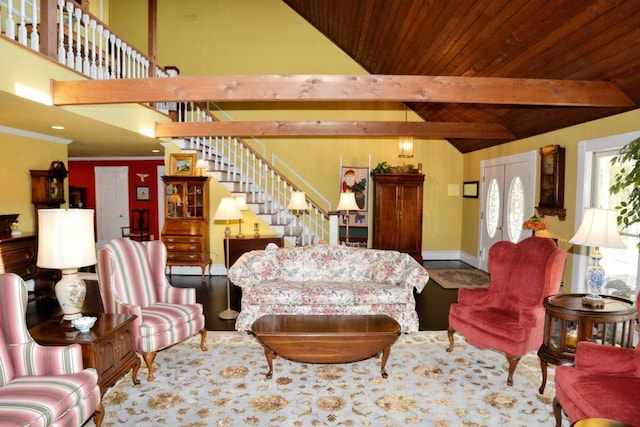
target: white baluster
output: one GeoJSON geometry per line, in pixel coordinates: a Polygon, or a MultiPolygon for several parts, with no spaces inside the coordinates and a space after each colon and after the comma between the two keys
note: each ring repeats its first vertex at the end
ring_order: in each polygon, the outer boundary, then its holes
{"type": "Polygon", "coordinates": [[[26,46],[27,44],[27,32],[25,18],[25,0],[20,0],[20,23],[18,29],[18,42],[26,46]]]}
{"type": "Polygon", "coordinates": [[[107,50],[105,54],[107,64],[110,64],[108,68],[105,68],[105,74],[106,72],[105,78],[111,79],[115,78],[115,35],[111,34],[109,30],[105,28],[105,37],[107,41],[107,50]]]}
{"type": "Polygon", "coordinates": [[[13,1],[9,0],[8,3],[6,23],[5,28],[6,28],[5,33],[5,35],[11,39],[15,40],[15,23],[13,17],[13,1]]]}
{"type": "Polygon", "coordinates": [[[89,49],[89,22],[90,18],[88,14],[82,14],[82,21],[84,28],[84,56],[83,65],[82,69],[84,74],[88,76],[90,75],[89,49]]]}
{"type": "Polygon", "coordinates": [[[123,42],[121,43],[122,55],[122,62],[121,75],[123,79],[125,78],[129,78],[129,55],[127,55],[127,47],[130,51],[131,48],[127,46],[127,43],[123,42]]]}
{"type": "Polygon", "coordinates": [[[131,46],[127,46],[126,49],[126,53],[127,59],[126,63],[127,67],[127,78],[134,78],[135,76],[133,75],[132,68],[132,60],[133,62],[132,50],[131,46]]]}
{"type": "Polygon", "coordinates": [[[146,77],[149,76],[149,60],[145,58],[143,60],[143,72],[142,77],[146,77]]]}
{"type": "Polygon", "coordinates": [[[138,52],[136,54],[136,65],[134,74],[134,78],[141,78],[143,77],[142,72],[142,54],[138,52]]]}
{"type": "Polygon", "coordinates": [[[90,71],[90,75],[92,79],[97,79],[96,51],[96,32],[97,22],[93,19],[91,19],[90,23],[92,34],[91,39],[92,37],[91,60],[90,71]]]}
{"type": "Polygon", "coordinates": [[[81,72],[83,68],[81,52],[82,46],[81,27],[82,9],[78,7],[75,10],[76,29],[76,33],[75,35],[76,39],[76,43],[77,49],[76,48],[75,67],[76,71],[81,72]]]}
{"type": "Polygon", "coordinates": [[[32,6],[32,19],[31,42],[31,49],[39,52],[39,44],[38,21],[38,10],[36,2],[34,0],[32,6]]]}
{"type": "Polygon", "coordinates": [[[103,34],[104,28],[102,24],[98,24],[96,28],[97,28],[98,38],[98,48],[97,52],[98,56],[97,63],[97,79],[104,80],[104,75],[103,52],[103,34]]]}
{"type": "Polygon", "coordinates": [[[64,0],[58,0],[59,17],[58,22],[58,34],[59,38],[58,47],[58,61],[62,64],[66,64],[66,52],[64,46],[64,4],[65,4],[64,0]]]}
{"type": "MultiPolygon", "coordinates": [[[[121,58],[120,49],[122,45],[122,41],[120,39],[116,39],[115,43],[116,51],[116,64],[115,62],[116,68],[116,72],[115,77],[116,79],[120,79],[122,75],[122,62],[121,58]]],[[[114,37],[116,36],[111,35],[114,37]]]]}
{"type": "Polygon", "coordinates": [[[66,7],[67,5],[68,21],[68,33],[67,37],[68,41],[67,58],[67,66],[74,69],[74,60],[73,43],[74,45],[73,36],[73,16],[74,4],[71,2],[67,2],[66,7]]]}

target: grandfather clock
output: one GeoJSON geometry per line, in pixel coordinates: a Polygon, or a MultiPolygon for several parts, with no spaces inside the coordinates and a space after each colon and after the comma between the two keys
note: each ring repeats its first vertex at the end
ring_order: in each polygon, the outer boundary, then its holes
{"type": "Polygon", "coordinates": [[[64,180],[68,175],[65,165],[62,161],[53,161],[48,170],[30,170],[32,191],[32,203],[35,208],[35,230],[38,231],[38,209],[59,208],[61,204],[65,203],[64,188],[64,180]]]}

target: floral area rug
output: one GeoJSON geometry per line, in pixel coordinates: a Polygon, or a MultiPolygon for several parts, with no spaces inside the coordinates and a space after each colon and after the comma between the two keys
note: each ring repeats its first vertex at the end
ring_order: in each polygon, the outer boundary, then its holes
{"type": "Polygon", "coordinates": [[[506,386],[507,368],[506,358],[497,352],[478,349],[468,344],[458,335],[455,350],[447,354],[448,341],[445,331],[428,331],[401,336],[393,346],[386,368],[389,375],[385,380],[380,374],[380,357],[347,364],[319,365],[292,362],[280,357],[274,359],[273,379],[266,380],[267,364],[262,347],[254,337],[240,332],[210,332],[207,339],[209,350],[202,353],[196,337],[158,353],[154,382],[147,382],[144,364],[139,373],[140,385],[134,386],[129,373],[104,394],[103,401],[105,411],[104,426],[400,426],[411,425],[444,427],[449,426],[553,426],[552,401],[554,394],[554,367],[549,365],[549,376],[544,396],[538,393],[541,377],[539,361],[534,351],[522,358],[515,373],[513,387],[506,386]]]}
{"type": "Polygon", "coordinates": [[[446,289],[456,289],[464,287],[479,288],[485,288],[489,286],[490,277],[489,274],[481,270],[470,268],[464,269],[429,269],[430,278],[440,285],[442,287],[446,289]]]}

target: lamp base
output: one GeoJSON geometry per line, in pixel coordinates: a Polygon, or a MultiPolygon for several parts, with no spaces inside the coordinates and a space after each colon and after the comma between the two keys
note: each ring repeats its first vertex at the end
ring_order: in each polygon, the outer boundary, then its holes
{"type": "Polygon", "coordinates": [[[604,300],[601,296],[597,296],[587,295],[582,298],[582,306],[598,309],[604,308],[604,300]]]}
{"type": "Polygon", "coordinates": [[[231,309],[227,309],[219,313],[219,318],[225,320],[233,320],[237,318],[239,314],[237,311],[231,309]]]}
{"type": "Polygon", "coordinates": [[[235,237],[239,239],[245,238],[245,235],[240,233],[235,236],[235,237]]]}
{"type": "Polygon", "coordinates": [[[77,269],[64,269],[62,272],[62,279],[55,284],[55,292],[56,298],[64,313],[63,320],[68,321],[78,318],[82,316],[81,310],[86,296],[86,287],[84,281],[79,278],[77,269]]]}

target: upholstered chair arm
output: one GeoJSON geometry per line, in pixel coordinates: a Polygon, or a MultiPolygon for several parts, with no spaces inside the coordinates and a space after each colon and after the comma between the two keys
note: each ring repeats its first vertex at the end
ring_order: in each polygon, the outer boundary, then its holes
{"type": "Polygon", "coordinates": [[[489,299],[489,289],[485,288],[460,288],[458,291],[458,304],[467,305],[486,305],[489,299]]]}
{"type": "Polygon", "coordinates": [[[545,311],[544,307],[522,307],[519,311],[518,323],[522,327],[527,328],[531,328],[535,327],[538,323],[543,321],[544,317],[545,311]]]}
{"type": "Polygon", "coordinates": [[[133,315],[137,316],[134,322],[134,330],[138,331],[142,323],[142,314],[140,306],[136,305],[127,304],[117,299],[116,300],[116,312],[119,313],[133,315]]]}
{"type": "Polygon", "coordinates": [[[580,341],[577,346],[575,361],[575,367],[577,369],[597,374],[640,377],[640,350],[602,345],[586,341],[580,341]]]}
{"type": "Polygon", "coordinates": [[[162,295],[162,301],[165,302],[175,304],[194,304],[196,301],[196,295],[195,288],[181,288],[172,286],[168,284],[164,289],[164,295],[162,295]]]}
{"type": "Polygon", "coordinates": [[[84,369],[81,348],[79,344],[73,344],[66,346],[45,346],[37,344],[35,341],[30,341],[23,344],[10,346],[12,357],[14,364],[14,368],[17,376],[52,375],[59,375],[75,373],[82,371],[84,369]]]}

